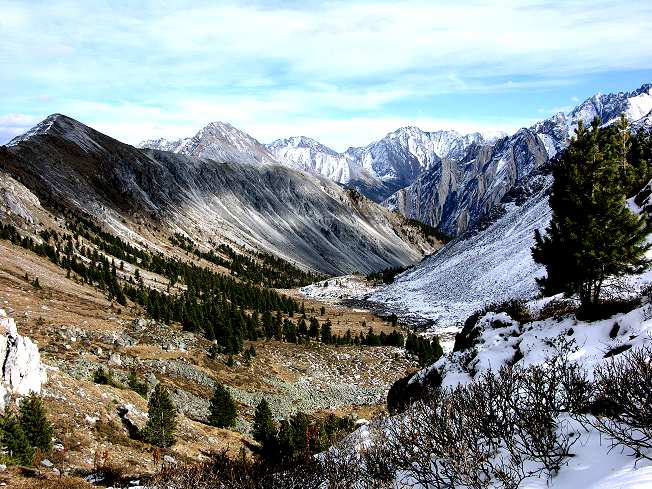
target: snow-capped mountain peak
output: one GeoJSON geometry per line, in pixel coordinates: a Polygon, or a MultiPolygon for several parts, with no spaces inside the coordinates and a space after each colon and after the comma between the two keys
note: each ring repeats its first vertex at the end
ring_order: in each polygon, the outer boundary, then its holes
{"type": "Polygon", "coordinates": [[[163,138],[141,142],[137,147],[155,149],[177,153],[190,156],[213,159],[221,161],[233,161],[251,163],[274,164],[278,163],[266,147],[250,135],[228,123],[219,121],[215,121],[208,124],[195,134],[192,138],[188,138],[170,141],[163,138]]]}

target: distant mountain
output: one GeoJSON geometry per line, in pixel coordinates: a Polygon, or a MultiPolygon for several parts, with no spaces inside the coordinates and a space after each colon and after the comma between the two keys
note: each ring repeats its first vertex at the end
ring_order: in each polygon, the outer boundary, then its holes
{"type": "MultiPolygon", "coordinates": [[[[354,271],[367,272],[416,262],[438,246],[403,217],[389,211],[352,190],[347,190],[325,178],[274,164],[264,147],[252,138],[226,124],[211,124],[193,138],[175,146],[180,154],[153,149],[141,150],[120,142],[64,115],[54,114],[0,150],[0,171],[29,190],[45,207],[72,208],[90,215],[109,230],[132,242],[162,250],[167,246],[167,236],[181,231],[208,249],[212,243],[224,243],[240,248],[262,250],[322,272],[338,274],[354,271]]],[[[7,196],[15,208],[34,209],[33,201],[22,203],[20,194],[7,196]]]]}
{"type": "Polygon", "coordinates": [[[399,190],[384,202],[388,208],[436,227],[452,235],[463,233],[481,219],[513,188],[533,171],[545,165],[553,156],[567,145],[579,121],[583,120],[588,124],[597,115],[605,125],[613,123],[623,112],[635,128],[648,125],[652,119],[652,85],[648,84],[632,92],[606,95],[598,94],[586,100],[568,114],[559,113],[528,128],[521,129],[512,136],[502,138],[491,144],[470,144],[462,151],[425,169],[412,184],[399,190]]]}
{"type": "MultiPolygon", "coordinates": [[[[442,217],[460,215],[459,208],[476,209],[472,203],[486,203],[483,217],[476,217],[475,226],[414,267],[397,277],[394,283],[372,294],[369,300],[400,314],[402,310],[406,318],[432,321],[434,330],[439,330],[463,321],[473,312],[490,303],[513,299],[533,299],[539,293],[535,278],[546,272],[542,266],[533,262],[530,249],[534,244],[534,230],[546,228],[551,218],[548,198],[552,180],[549,170],[549,158],[565,147],[579,120],[591,120],[597,115],[608,125],[614,123],[625,112],[635,129],[652,129],[652,85],[646,85],[632,92],[591,97],[567,115],[559,114],[481,150],[472,147],[462,165],[476,189],[469,189],[469,181],[463,184],[449,177],[464,174],[451,162],[439,172],[434,168],[420,177],[411,187],[397,194],[403,197],[414,196],[413,205],[429,205],[434,209],[436,201],[425,199],[426,192],[437,197],[431,189],[439,184],[443,194],[447,192],[446,204],[450,206],[442,217]],[[468,169],[469,161],[480,162],[485,171],[481,172],[474,168],[468,169]]],[[[652,181],[628,202],[635,211],[652,210],[652,181]]],[[[649,271],[644,278],[631,278],[626,284],[633,289],[650,281],[652,276],[649,271]]]]}
{"type": "Polygon", "coordinates": [[[635,128],[652,125],[652,85],[647,84],[634,91],[604,95],[596,94],[568,113],[559,113],[528,128],[524,128],[509,136],[487,138],[478,133],[464,135],[454,131],[427,132],[415,127],[403,127],[364,147],[350,148],[343,153],[339,153],[310,138],[301,136],[281,139],[265,146],[249,136],[225,123],[211,123],[191,139],[172,141],[160,140],[145,142],[140,145],[188,155],[253,163],[276,163],[317,174],[348,187],[356,189],[376,202],[382,202],[389,209],[439,228],[450,235],[459,235],[483,218],[522,179],[546,163],[567,144],[580,119],[588,123],[597,115],[607,125],[624,113],[635,128]]]}
{"type": "Polygon", "coordinates": [[[163,138],[141,142],[138,146],[142,148],[156,149],[194,157],[214,159],[220,161],[228,161],[244,163],[278,164],[278,162],[265,146],[246,133],[225,122],[212,122],[199,131],[194,137],[170,141],[163,138]]]}
{"type": "Polygon", "coordinates": [[[268,147],[278,159],[299,168],[317,173],[345,185],[356,188],[372,199],[380,201],[392,194],[393,192],[410,184],[424,171],[446,158],[460,158],[471,144],[477,144],[485,141],[479,133],[463,135],[453,131],[443,131],[427,132],[415,127],[404,127],[390,133],[382,139],[365,147],[349,148],[345,153],[338,153],[309,138],[303,137],[296,137],[274,141],[268,147]]]}

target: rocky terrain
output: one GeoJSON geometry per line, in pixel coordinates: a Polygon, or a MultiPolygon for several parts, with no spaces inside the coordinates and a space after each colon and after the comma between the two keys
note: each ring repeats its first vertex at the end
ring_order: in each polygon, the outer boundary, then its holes
{"type": "Polygon", "coordinates": [[[4,189],[8,209],[29,206],[30,200],[23,204],[18,193],[8,196],[9,189],[23,185],[45,205],[73,208],[96,219],[112,232],[132,242],[159,250],[168,236],[177,231],[198,242],[207,250],[220,243],[243,249],[264,251],[321,272],[335,274],[356,271],[364,272],[413,263],[440,246],[401,216],[390,212],[359,194],[313,174],[298,172],[283,166],[252,164],[248,162],[201,158],[153,150],[143,151],[117,141],[65,116],[56,114],[49,117],[25,135],[15,139],[0,150],[0,170],[7,172],[3,179],[15,181],[4,189]]]}
{"type": "MultiPolygon", "coordinates": [[[[26,345],[6,362],[2,386],[21,396],[31,390],[40,392],[55,428],[55,448],[52,457],[53,468],[43,468],[46,474],[58,472],[88,476],[96,472],[98,454],[108,453],[109,463],[119,463],[126,477],[136,478],[156,470],[149,445],[130,437],[129,423],[142,427],[147,419],[147,400],[127,386],[132,372],[150,389],[158,383],[166,385],[180,414],[177,442],[167,454],[169,464],[202,459],[207,451],[227,449],[234,454],[251,442],[249,432],[255,406],[262,397],[267,398],[277,420],[300,411],[318,415],[330,413],[356,418],[370,418],[384,409],[384,400],[391,383],[416,367],[416,361],[400,349],[388,347],[333,346],[316,343],[304,345],[262,340],[246,343],[245,348],[253,346],[257,354],[248,361],[242,354],[234,355],[234,363],[229,367],[227,354],[210,354],[213,343],[200,334],[183,331],[178,324],[167,324],[146,318],[138,306],[119,307],[98,290],[67,277],[65,271],[44,258],[0,239],[0,304],[8,313],[0,319],[0,326],[14,339],[14,317],[22,334],[9,344],[26,345]],[[235,431],[207,426],[208,401],[217,382],[225,384],[237,402],[239,414],[235,431]],[[93,377],[99,367],[111,372],[114,385],[95,384],[93,377]],[[38,277],[40,286],[37,290],[25,276],[38,277]],[[38,375],[48,371],[47,379],[38,375]]],[[[305,301],[308,315],[317,314],[320,322],[331,319],[335,331],[365,332],[370,325],[377,331],[393,331],[390,324],[366,312],[351,313],[346,309],[315,301],[305,301]],[[322,304],[326,311],[319,315],[322,304]]],[[[14,471],[0,473],[0,481],[19,482],[14,471]]],[[[150,273],[147,278],[153,283],[163,283],[165,278],[150,273]]]]}

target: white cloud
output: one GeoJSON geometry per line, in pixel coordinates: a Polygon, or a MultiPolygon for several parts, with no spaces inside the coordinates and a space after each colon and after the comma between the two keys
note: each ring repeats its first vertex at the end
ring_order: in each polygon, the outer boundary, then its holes
{"type": "MultiPolygon", "coordinates": [[[[491,93],[556,87],[573,82],[575,77],[600,72],[648,68],[652,63],[652,4],[644,2],[591,1],[549,2],[530,0],[440,2],[425,0],[349,2],[339,1],[301,3],[298,8],[278,2],[196,2],[184,6],[176,2],[159,2],[142,5],[63,1],[38,4],[5,0],[0,25],[0,95],[6,112],[25,113],[64,112],[132,143],[144,137],[187,135],[211,120],[227,120],[264,140],[291,134],[309,134],[337,147],[367,142],[400,125],[440,126],[513,130],[525,120],[507,116],[475,121],[449,113],[440,118],[395,111],[396,106],[445,94],[491,93]],[[48,100],[36,100],[41,93],[49,93],[48,100]]],[[[0,140],[20,126],[3,126],[0,140]]],[[[540,101],[542,107],[563,104],[564,100],[540,101]]]]}

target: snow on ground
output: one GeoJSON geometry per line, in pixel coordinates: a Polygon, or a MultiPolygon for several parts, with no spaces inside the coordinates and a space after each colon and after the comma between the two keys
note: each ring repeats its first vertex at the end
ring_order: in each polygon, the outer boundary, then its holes
{"type": "Polygon", "coordinates": [[[543,269],[532,261],[530,249],[534,243],[534,230],[545,229],[549,222],[551,214],[547,199],[547,190],[551,182],[550,177],[540,177],[547,179],[541,189],[521,206],[511,203],[507,204],[504,215],[485,230],[466,238],[462,237],[450,243],[412,269],[398,276],[394,283],[371,294],[368,300],[383,303],[398,310],[405,310],[433,321],[435,333],[445,327],[461,323],[470,315],[487,304],[515,298],[532,299],[538,292],[535,278],[543,273],[543,269]]]}
{"type": "Polygon", "coordinates": [[[592,322],[581,321],[570,315],[560,319],[548,319],[524,324],[520,324],[504,313],[488,313],[476,323],[482,332],[476,347],[477,352],[469,363],[469,352],[457,352],[446,355],[433,365],[421,371],[421,376],[433,368],[438,369],[443,373],[443,386],[448,387],[470,382],[473,378],[469,372],[477,372],[475,376],[487,370],[497,370],[512,360],[516,351],[520,350],[523,356],[516,364],[525,367],[543,363],[553,355],[557,349],[570,340],[573,351],[569,357],[572,361],[577,361],[591,374],[594,367],[605,360],[604,355],[616,348],[628,346],[633,347],[652,343],[652,304],[646,304],[625,314],[618,314],[608,319],[592,322]]]}
{"type": "Polygon", "coordinates": [[[341,300],[350,299],[358,299],[362,300],[369,296],[377,288],[366,281],[365,277],[360,275],[346,275],[318,282],[301,288],[300,291],[304,296],[330,303],[335,303],[341,300]]]}
{"type": "MultiPolygon", "coordinates": [[[[451,388],[457,385],[469,383],[487,370],[495,371],[507,363],[513,361],[516,348],[524,355],[516,364],[524,367],[541,364],[556,353],[559,347],[570,349],[569,359],[582,365],[591,377],[595,365],[613,360],[617,355],[605,359],[605,354],[616,348],[629,345],[633,348],[652,344],[652,304],[647,303],[627,313],[619,314],[607,319],[593,322],[580,321],[571,315],[557,319],[553,318],[524,324],[520,324],[504,313],[488,313],[477,322],[481,333],[475,346],[468,351],[450,353],[441,358],[436,364],[421,371],[414,381],[424,377],[426,373],[434,368],[439,369],[443,375],[443,386],[451,388]]],[[[629,449],[612,449],[610,440],[592,427],[583,425],[563,414],[559,425],[566,424],[566,431],[580,434],[578,439],[571,449],[572,457],[568,458],[557,475],[548,480],[544,476],[526,479],[519,487],[526,489],[583,489],[652,488],[652,462],[645,460],[637,460],[629,449]]],[[[374,443],[373,435],[376,431],[365,426],[356,433],[363,444],[374,443]]],[[[397,489],[410,480],[403,479],[394,485],[397,489]]],[[[401,418],[390,418],[389,423],[396,422],[401,418]]],[[[416,489],[422,489],[420,485],[410,486],[416,489]]]]}

